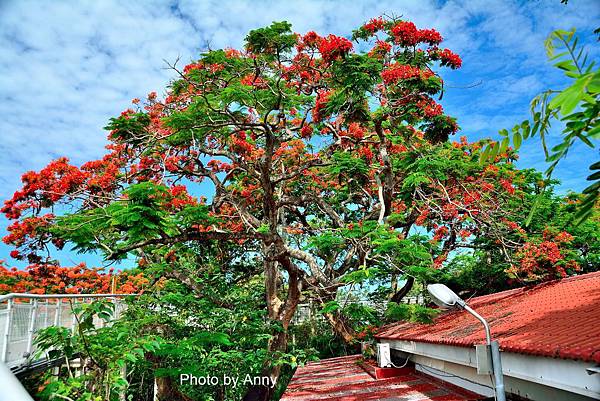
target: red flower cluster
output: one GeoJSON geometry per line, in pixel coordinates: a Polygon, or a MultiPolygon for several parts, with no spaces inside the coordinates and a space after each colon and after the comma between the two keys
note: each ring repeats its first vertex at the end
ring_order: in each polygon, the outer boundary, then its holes
{"type": "Polygon", "coordinates": [[[240,153],[250,153],[254,149],[253,145],[248,142],[246,138],[246,133],[243,131],[236,135],[232,136],[233,142],[233,146],[234,150],[240,153]]]}
{"type": "Polygon", "coordinates": [[[443,114],[443,110],[442,106],[430,98],[425,98],[417,102],[417,106],[422,110],[425,117],[430,118],[443,114]]]}
{"type": "Polygon", "coordinates": [[[459,56],[448,49],[438,50],[440,49],[436,49],[431,52],[432,58],[440,60],[442,66],[448,66],[453,69],[460,68],[462,64],[462,60],[459,56]]]}
{"type": "Polygon", "coordinates": [[[398,63],[394,63],[384,70],[381,74],[384,84],[390,84],[395,83],[400,80],[413,79],[413,78],[426,79],[434,75],[430,70],[422,70],[417,67],[412,66],[398,63]]]}
{"type": "Polygon", "coordinates": [[[312,113],[313,120],[316,122],[322,121],[326,116],[324,113],[324,110],[331,94],[331,92],[318,92],[316,98],[314,107],[312,113]]]}
{"type": "Polygon", "coordinates": [[[511,195],[515,193],[515,189],[511,182],[508,180],[503,178],[499,180],[501,186],[511,195]]]}
{"type": "Polygon", "coordinates": [[[214,173],[226,172],[230,171],[232,168],[231,164],[226,162],[221,161],[216,159],[211,159],[207,164],[207,165],[214,173]]]}
{"type": "Polygon", "coordinates": [[[198,70],[203,68],[202,67],[200,64],[196,63],[192,63],[185,66],[183,71],[185,75],[186,74],[194,70],[198,70]]]}
{"type": "Polygon", "coordinates": [[[459,213],[456,205],[452,203],[447,203],[442,206],[442,215],[444,219],[451,220],[457,217],[459,213]]]}
{"type": "Polygon", "coordinates": [[[331,34],[320,41],[319,46],[319,50],[321,54],[322,58],[325,62],[331,62],[338,58],[343,57],[349,52],[353,49],[353,45],[348,39],[331,34]]]}
{"type": "Polygon", "coordinates": [[[196,199],[189,194],[186,186],[182,185],[173,185],[169,190],[170,200],[166,203],[165,207],[174,210],[181,210],[188,206],[195,206],[197,203],[196,199]]]}
{"type": "Polygon", "coordinates": [[[15,192],[12,199],[6,201],[4,207],[0,210],[10,219],[16,219],[20,217],[23,210],[30,207],[41,206],[47,206],[55,202],[61,198],[66,194],[72,191],[84,182],[88,176],[88,174],[69,164],[67,158],[60,158],[53,161],[39,172],[32,171],[25,173],[22,177],[23,186],[22,190],[15,192]],[[34,204],[30,202],[24,202],[29,198],[39,198],[43,204],[34,204]]]}
{"type": "Polygon", "coordinates": [[[363,139],[365,134],[365,129],[358,123],[354,122],[349,125],[347,134],[352,138],[357,140],[361,140],[363,139]]]}
{"type": "Polygon", "coordinates": [[[414,46],[420,43],[426,43],[430,45],[438,45],[442,40],[441,36],[435,29],[425,29],[421,30],[417,29],[414,23],[406,21],[401,21],[394,26],[391,31],[396,43],[403,46],[414,46]]]}
{"type": "Polygon", "coordinates": [[[248,74],[241,79],[240,82],[243,85],[249,86],[253,86],[257,88],[265,88],[267,87],[267,83],[263,78],[259,77],[257,77],[253,74],[248,74]]]}
{"type": "Polygon", "coordinates": [[[363,24],[363,29],[373,34],[374,33],[381,30],[385,27],[385,21],[382,17],[378,17],[376,18],[372,18],[369,22],[364,25],[363,24]]]}
{"type": "Polygon", "coordinates": [[[24,270],[10,269],[0,264],[0,294],[9,292],[43,294],[48,293],[70,293],[74,294],[97,293],[107,293],[112,291],[113,283],[117,292],[122,293],[132,293],[139,292],[149,281],[141,273],[135,274],[125,271],[114,274],[111,268],[108,273],[103,272],[101,268],[88,268],[84,263],[73,267],[63,267],[45,264],[32,264],[24,270]]]}
{"type": "Polygon", "coordinates": [[[312,31],[311,31],[307,33],[302,37],[302,43],[304,46],[313,47],[318,47],[322,40],[322,39],[316,32],[312,31]]]}
{"type": "Polygon", "coordinates": [[[381,40],[377,40],[375,45],[371,51],[370,50],[369,55],[372,57],[381,58],[388,54],[392,47],[389,43],[381,40]]]}
{"type": "Polygon", "coordinates": [[[312,126],[309,124],[305,124],[300,130],[300,136],[303,138],[310,138],[312,135],[314,130],[312,126]]]}
{"type": "Polygon", "coordinates": [[[537,242],[535,241],[526,243],[522,249],[517,255],[520,262],[518,270],[515,266],[508,272],[517,275],[522,275],[526,281],[535,281],[553,279],[560,277],[566,277],[568,274],[568,270],[579,271],[580,267],[577,262],[568,255],[568,251],[564,246],[569,244],[573,240],[573,236],[566,232],[560,232],[555,234],[549,230],[545,230],[541,241],[537,242]]]}
{"type": "Polygon", "coordinates": [[[365,158],[366,162],[370,164],[374,156],[373,152],[370,147],[366,146],[362,146],[360,147],[359,147],[357,152],[359,156],[365,158]]]}
{"type": "Polygon", "coordinates": [[[434,29],[422,29],[424,30],[419,30],[419,40],[432,46],[441,43],[443,39],[439,32],[438,32],[434,29]]]}
{"type": "Polygon", "coordinates": [[[440,240],[449,232],[448,227],[444,226],[440,226],[435,229],[433,239],[434,241],[438,241],[440,240]]]}

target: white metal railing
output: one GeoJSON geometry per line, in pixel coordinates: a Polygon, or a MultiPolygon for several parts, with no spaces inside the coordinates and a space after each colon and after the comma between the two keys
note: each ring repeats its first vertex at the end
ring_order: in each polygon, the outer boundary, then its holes
{"type": "MultiPolygon", "coordinates": [[[[72,309],[78,304],[88,303],[97,298],[109,298],[115,305],[113,319],[118,318],[126,306],[119,297],[135,295],[134,294],[26,294],[11,293],[6,295],[0,295],[0,362],[4,363],[8,368],[14,368],[32,362],[32,357],[36,351],[34,343],[35,335],[38,330],[53,326],[60,326],[75,329],[76,325],[76,319],[72,309]]],[[[100,327],[104,324],[104,320],[94,317],[94,323],[100,327]]]]}

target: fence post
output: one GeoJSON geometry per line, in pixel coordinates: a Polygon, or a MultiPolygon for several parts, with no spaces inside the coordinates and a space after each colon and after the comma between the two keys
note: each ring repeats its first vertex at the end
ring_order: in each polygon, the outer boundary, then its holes
{"type": "Polygon", "coordinates": [[[48,308],[49,302],[47,298],[45,301],[45,305],[44,322],[44,328],[48,327],[48,313],[49,309],[48,308]]]}
{"type": "Polygon", "coordinates": [[[30,323],[28,331],[28,337],[27,348],[26,350],[29,355],[27,356],[29,357],[31,353],[32,350],[33,338],[35,327],[36,317],[37,319],[38,300],[34,298],[33,303],[33,307],[32,309],[30,323]]]}
{"type": "Polygon", "coordinates": [[[56,308],[55,317],[54,326],[59,326],[59,325],[61,321],[62,303],[62,299],[59,298],[56,303],[56,308]]]}
{"type": "Polygon", "coordinates": [[[7,300],[7,316],[5,329],[4,336],[4,340],[1,357],[1,362],[7,362],[10,330],[11,327],[13,299],[12,298],[7,300]]]}
{"type": "Polygon", "coordinates": [[[72,318],[71,327],[72,333],[75,333],[77,329],[77,320],[75,312],[72,310],[76,307],[76,303],[75,303],[70,300],[69,301],[71,304],[71,310],[72,318]]]}

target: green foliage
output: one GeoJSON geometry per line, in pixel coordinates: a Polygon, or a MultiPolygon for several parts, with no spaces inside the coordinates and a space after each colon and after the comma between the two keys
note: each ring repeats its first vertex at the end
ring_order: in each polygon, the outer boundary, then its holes
{"type": "Polygon", "coordinates": [[[117,141],[128,142],[134,144],[139,144],[143,142],[147,128],[150,123],[150,117],[145,113],[140,112],[136,113],[125,113],[118,117],[114,118],[110,118],[110,123],[103,129],[111,131],[110,138],[117,141]]]}
{"type": "Polygon", "coordinates": [[[49,230],[54,233],[73,243],[75,250],[82,252],[89,252],[101,249],[110,256],[120,248],[141,241],[155,238],[161,235],[177,233],[177,224],[185,226],[195,221],[211,222],[207,208],[203,206],[191,206],[182,210],[174,217],[169,217],[163,206],[169,199],[167,187],[149,182],[143,182],[131,186],[124,191],[126,197],[123,201],[111,203],[107,206],[77,213],[65,215],[58,218],[55,225],[49,230]]]}
{"type": "Polygon", "coordinates": [[[259,53],[265,55],[275,56],[290,51],[297,41],[291,30],[291,24],[286,21],[282,21],[280,22],[273,22],[270,26],[253,30],[250,31],[245,40],[247,49],[255,53],[259,53]]]}
{"type": "MultiPolygon", "coordinates": [[[[560,90],[547,90],[533,99],[531,103],[532,121],[526,120],[514,126],[511,135],[505,128],[499,132],[503,138],[500,143],[492,142],[483,149],[480,156],[480,162],[493,161],[497,155],[506,152],[511,139],[516,151],[524,140],[539,134],[549,167],[546,172],[549,177],[559,162],[565,158],[575,142],[580,141],[592,148],[596,147],[593,143],[600,139],[600,104],[598,100],[600,96],[600,69],[592,62],[588,62],[588,56],[583,47],[578,45],[578,38],[574,31],[556,30],[550,34],[545,43],[546,53],[556,68],[561,69],[572,82],[567,88],[560,90]],[[565,127],[562,131],[562,141],[548,151],[546,141],[553,120],[559,120],[565,127]]],[[[579,224],[591,215],[600,194],[600,162],[595,162],[589,168],[592,173],[586,179],[593,182],[582,192],[586,195],[582,200],[578,211],[574,217],[575,222],[579,224]]]]}
{"type": "Polygon", "coordinates": [[[408,304],[389,302],[386,312],[386,318],[392,321],[407,321],[423,323],[432,323],[434,318],[441,312],[437,309],[433,309],[416,304],[408,304]]]}
{"type": "Polygon", "coordinates": [[[359,177],[367,174],[369,170],[369,166],[367,164],[363,159],[355,157],[350,153],[338,151],[332,155],[332,164],[329,169],[330,173],[337,175],[340,174],[344,174],[348,176],[355,176],[359,177]]]}

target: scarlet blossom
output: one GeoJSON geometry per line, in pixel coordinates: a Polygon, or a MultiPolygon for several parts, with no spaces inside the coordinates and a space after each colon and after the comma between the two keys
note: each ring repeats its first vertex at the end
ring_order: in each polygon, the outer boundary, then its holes
{"type": "Polygon", "coordinates": [[[458,216],[458,210],[456,206],[451,203],[447,203],[442,206],[442,214],[444,218],[449,220],[454,218],[458,216]]]}
{"type": "Polygon", "coordinates": [[[421,42],[427,43],[430,45],[436,45],[442,42],[443,39],[439,32],[438,32],[434,29],[421,29],[423,30],[419,30],[418,35],[420,43],[421,42]]]}
{"type": "Polygon", "coordinates": [[[403,46],[413,46],[417,44],[420,40],[419,32],[414,23],[406,21],[401,21],[392,28],[391,32],[395,39],[395,42],[403,46]]]}
{"type": "Polygon", "coordinates": [[[187,74],[191,72],[192,71],[201,69],[202,67],[203,66],[198,63],[193,63],[185,66],[183,70],[184,74],[187,74]]]}
{"type": "Polygon", "coordinates": [[[448,227],[444,226],[439,226],[434,232],[433,240],[436,241],[438,241],[442,239],[448,232],[448,227]]]}
{"type": "Polygon", "coordinates": [[[384,70],[381,74],[382,79],[385,84],[390,84],[395,83],[401,80],[413,79],[414,78],[426,79],[434,75],[430,70],[422,70],[417,67],[412,66],[398,63],[394,63],[384,70]]]}
{"type": "Polygon", "coordinates": [[[228,58],[237,58],[241,57],[242,53],[239,51],[235,49],[231,48],[226,48],[225,51],[225,56],[228,58]]]}
{"type": "Polygon", "coordinates": [[[515,190],[514,186],[512,184],[509,180],[505,179],[500,179],[499,181],[502,187],[510,194],[514,194],[515,190]]]}
{"type": "Polygon", "coordinates": [[[460,68],[462,64],[462,60],[459,56],[448,49],[444,49],[438,52],[442,67],[443,66],[448,66],[453,69],[460,68]]]}
{"type": "Polygon", "coordinates": [[[363,29],[371,33],[372,34],[383,29],[385,26],[385,22],[383,18],[382,17],[378,17],[376,18],[372,18],[369,22],[364,25],[363,24],[363,29]]]}
{"type": "Polygon", "coordinates": [[[322,39],[318,34],[313,31],[311,31],[307,33],[301,38],[305,46],[318,46],[320,43],[322,39]]]}
{"type": "Polygon", "coordinates": [[[322,58],[326,62],[331,62],[339,58],[344,56],[353,49],[353,45],[348,39],[331,34],[320,41],[319,46],[319,50],[321,54],[322,58]]]}
{"type": "Polygon", "coordinates": [[[433,262],[433,267],[436,269],[440,269],[447,258],[447,256],[446,254],[442,254],[435,258],[433,262]]]}
{"type": "Polygon", "coordinates": [[[348,135],[354,139],[359,140],[363,139],[364,137],[365,131],[361,126],[359,123],[353,123],[349,124],[348,131],[348,135]]]}
{"type": "Polygon", "coordinates": [[[241,79],[240,82],[243,85],[249,86],[253,86],[259,88],[263,88],[267,87],[267,83],[266,82],[263,78],[259,77],[257,77],[253,74],[248,74],[241,79]]]}
{"type": "Polygon", "coordinates": [[[469,230],[463,229],[461,230],[460,230],[458,234],[461,238],[463,240],[467,239],[472,234],[469,230]]]}
{"type": "Polygon", "coordinates": [[[443,114],[443,109],[441,105],[437,103],[431,98],[425,98],[417,102],[417,107],[422,108],[424,117],[431,118],[443,114]]]}
{"type": "Polygon", "coordinates": [[[425,222],[429,214],[429,210],[427,209],[425,209],[421,211],[419,215],[415,221],[415,224],[420,225],[424,225],[425,222]]]}
{"type": "Polygon", "coordinates": [[[313,128],[311,125],[307,124],[303,126],[300,131],[300,136],[303,138],[309,138],[311,137],[313,132],[313,128]]]}
{"type": "Polygon", "coordinates": [[[571,242],[574,238],[571,234],[565,231],[562,231],[555,236],[555,240],[558,242],[563,243],[567,243],[571,242]]]}
{"type": "Polygon", "coordinates": [[[328,100],[331,93],[330,91],[325,92],[321,91],[317,93],[314,107],[312,112],[313,120],[318,122],[323,120],[327,116],[323,114],[328,100]]]}
{"type": "Polygon", "coordinates": [[[385,55],[389,53],[392,48],[392,46],[388,43],[384,41],[378,40],[377,40],[375,45],[369,53],[371,57],[383,58],[385,55]]]}
{"type": "Polygon", "coordinates": [[[374,156],[373,152],[370,147],[366,146],[363,146],[359,148],[357,153],[362,157],[364,157],[369,164],[372,160],[374,156]]]}

